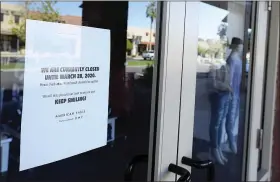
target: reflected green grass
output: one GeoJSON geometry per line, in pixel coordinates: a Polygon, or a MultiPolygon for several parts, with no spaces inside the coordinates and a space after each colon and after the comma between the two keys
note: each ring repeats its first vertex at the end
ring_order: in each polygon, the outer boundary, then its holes
{"type": "Polygon", "coordinates": [[[24,63],[11,63],[5,64],[1,63],[1,68],[0,66],[1,70],[5,70],[20,69],[24,69],[24,63]]]}
{"type": "Polygon", "coordinates": [[[127,61],[127,66],[146,66],[153,65],[154,61],[147,61],[143,60],[135,61],[137,60],[133,61],[127,61]]]}

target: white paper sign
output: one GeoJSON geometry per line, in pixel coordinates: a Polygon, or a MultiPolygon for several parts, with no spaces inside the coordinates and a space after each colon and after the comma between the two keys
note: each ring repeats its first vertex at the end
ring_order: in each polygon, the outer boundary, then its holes
{"type": "Polygon", "coordinates": [[[23,107],[21,129],[20,164],[20,171],[36,167],[63,159],[106,145],[107,141],[108,99],[110,64],[110,30],[55,23],[31,20],[27,20],[26,29],[26,55],[24,79],[23,107]]]}

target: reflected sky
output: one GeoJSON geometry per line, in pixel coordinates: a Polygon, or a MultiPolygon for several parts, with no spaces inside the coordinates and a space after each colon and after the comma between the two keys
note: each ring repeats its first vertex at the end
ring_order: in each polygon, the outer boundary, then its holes
{"type": "MultiPolygon", "coordinates": [[[[199,22],[200,28],[199,33],[199,37],[205,39],[214,39],[218,38],[217,31],[219,26],[228,13],[228,11],[216,7],[205,3],[200,3],[199,8],[200,13],[199,22]]],[[[128,26],[134,27],[145,28],[150,28],[150,19],[145,17],[146,7],[149,2],[129,2],[128,22],[128,26]]],[[[79,6],[81,5],[81,1],[79,2],[57,2],[56,7],[59,11],[61,15],[82,16],[82,10],[79,6]]],[[[7,3],[17,4],[20,2],[4,2],[7,3]]]]}
{"type": "Polygon", "coordinates": [[[223,19],[227,16],[229,12],[226,10],[204,3],[199,3],[199,38],[206,39],[219,39],[219,37],[217,34],[219,25],[221,24],[223,19]]]}

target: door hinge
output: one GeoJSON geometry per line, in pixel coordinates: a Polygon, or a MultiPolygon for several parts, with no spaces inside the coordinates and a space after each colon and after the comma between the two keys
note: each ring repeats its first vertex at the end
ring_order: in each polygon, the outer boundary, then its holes
{"type": "Polygon", "coordinates": [[[257,148],[260,150],[264,149],[263,148],[263,129],[258,129],[257,132],[257,148]]]}
{"type": "Polygon", "coordinates": [[[267,11],[271,11],[272,7],[272,1],[266,1],[266,9],[267,11]]]}

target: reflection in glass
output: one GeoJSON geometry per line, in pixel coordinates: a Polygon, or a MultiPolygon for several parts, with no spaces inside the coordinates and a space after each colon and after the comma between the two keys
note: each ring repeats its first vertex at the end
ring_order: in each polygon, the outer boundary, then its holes
{"type": "MultiPolygon", "coordinates": [[[[201,2],[199,12],[199,32],[197,66],[196,91],[194,135],[193,157],[201,160],[210,159],[214,161],[216,169],[215,181],[221,182],[224,181],[240,181],[242,177],[243,142],[244,137],[246,88],[242,87],[242,83],[247,83],[247,74],[249,70],[250,55],[248,47],[248,38],[251,31],[249,25],[245,25],[246,18],[245,14],[245,10],[252,5],[250,2],[221,2],[215,1],[213,2],[201,2]],[[245,47],[246,54],[243,53],[245,47]]],[[[202,170],[192,169],[192,181],[202,181],[207,178],[200,171],[202,170]]]]}

